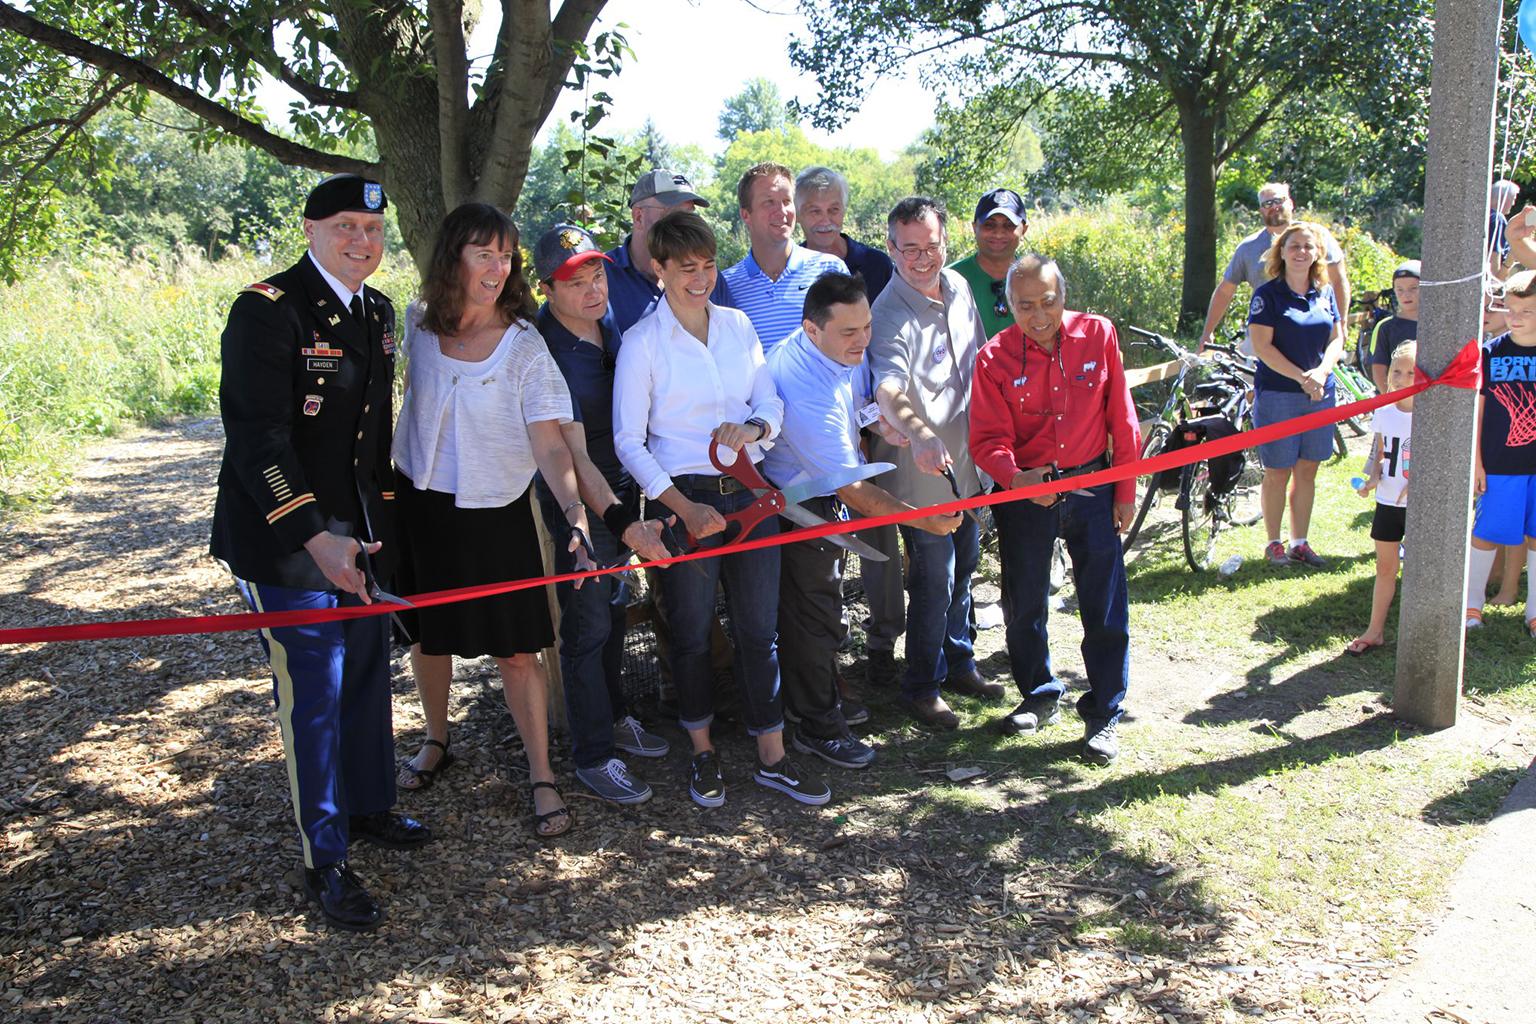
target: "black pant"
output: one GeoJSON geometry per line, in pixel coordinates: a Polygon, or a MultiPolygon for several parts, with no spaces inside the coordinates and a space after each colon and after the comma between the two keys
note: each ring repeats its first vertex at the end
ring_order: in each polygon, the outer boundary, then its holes
{"type": "MultiPolygon", "coordinates": [[[[827,740],[847,733],[836,683],[836,660],[841,638],[842,582],[841,549],[825,540],[809,540],[780,547],[780,593],[778,619],[780,670],[785,701],[803,721],[801,727],[807,735],[827,740]]],[[[839,517],[832,498],[815,498],[802,501],[802,506],[830,521],[839,517]]],[[[796,525],[785,521],[784,529],[792,529],[796,525]]]]}

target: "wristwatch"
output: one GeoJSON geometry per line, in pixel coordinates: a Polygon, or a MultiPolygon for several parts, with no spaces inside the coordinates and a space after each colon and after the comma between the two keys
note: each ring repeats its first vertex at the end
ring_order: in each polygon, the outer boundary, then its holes
{"type": "Polygon", "coordinates": [[[770,432],[770,427],[767,421],[759,417],[752,417],[747,420],[746,424],[758,427],[760,431],[760,436],[753,443],[757,443],[767,439],[770,432]]]}

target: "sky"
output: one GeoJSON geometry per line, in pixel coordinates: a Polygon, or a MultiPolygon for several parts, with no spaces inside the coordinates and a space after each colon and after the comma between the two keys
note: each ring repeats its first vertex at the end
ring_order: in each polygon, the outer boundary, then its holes
{"type": "MultiPolygon", "coordinates": [[[[628,133],[638,130],[649,115],[669,143],[698,145],[712,155],[724,147],[715,134],[721,107],[749,78],[764,77],[774,82],[786,99],[814,100],[817,90],[815,78],[795,72],[788,57],[788,39],[806,28],[796,0],[609,0],[593,33],[620,25],[636,55],[608,90],[616,97],[604,130],[628,133]]],[[[898,154],[932,123],[933,101],[913,76],[876,82],[860,111],[832,135],[806,126],[807,134],[816,142],[874,148],[888,157],[898,154]]],[[[496,4],[486,3],[488,14],[467,45],[471,58],[487,59],[492,50],[498,21],[496,4]]],[[[279,117],[295,95],[274,81],[261,90],[262,106],[279,117]]],[[[566,92],[545,127],[564,120],[583,102],[578,94],[566,92]]]]}

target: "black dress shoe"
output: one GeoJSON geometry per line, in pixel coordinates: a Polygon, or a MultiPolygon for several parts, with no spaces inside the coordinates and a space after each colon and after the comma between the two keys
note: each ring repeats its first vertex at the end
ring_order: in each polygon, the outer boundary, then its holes
{"type": "Polygon", "coordinates": [[[945,682],[945,688],[963,695],[989,700],[999,700],[1005,695],[1005,687],[1000,683],[987,681],[973,664],[969,669],[949,675],[945,682]]]}
{"type": "Polygon", "coordinates": [[[366,890],[346,862],[342,861],[319,868],[305,868],[304,873],[304,890],[307,897],[319,905],[325,918],[331,925],[345,930],[362,932],[376,929],[384,917],[381,907],[366,890]]]}
{"type": "Polygon", "coordinates": [[[386,811],[368,815],[354,815],[349,818],[349,833],[352,841],[368,841],[385,848],[401,850],[418,847],[432,840],[432,833],[427,826],[409,817],[393,812],[386,811]]]}
{"type": "Polygon", "coordinates": [[[899,683],[899,674],[894,653],[890,651],[870,650],[867,655],[866,684],[870,689],[883,689],[896,687],[899,683]]]}

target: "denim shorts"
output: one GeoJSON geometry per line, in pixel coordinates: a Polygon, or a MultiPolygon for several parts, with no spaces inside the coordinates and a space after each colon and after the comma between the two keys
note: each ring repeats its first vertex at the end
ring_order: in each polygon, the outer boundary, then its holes
{"type": "MultiPolygon", "coordinates": [[[[1261,465],[1267,469],[1290,469],[1301,459],[1319,462],[1327,461],[1333,451],[1334,425],[1326,425],[1258,446],[1261,465]]],[[[1256,393],[1253,419],[1255,427],[1263,427],[1332,407],[1336,404],[1334,388],[1330,386],[1321,400],[1314,402],[1301,392],[1261,390],[1256,393]]]]}

